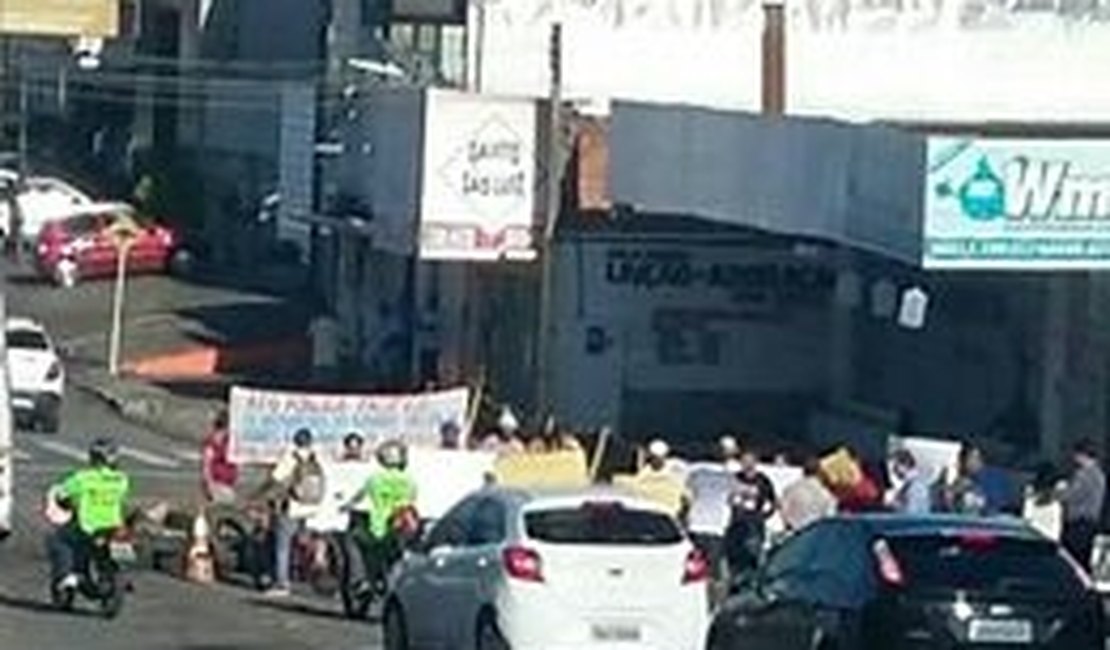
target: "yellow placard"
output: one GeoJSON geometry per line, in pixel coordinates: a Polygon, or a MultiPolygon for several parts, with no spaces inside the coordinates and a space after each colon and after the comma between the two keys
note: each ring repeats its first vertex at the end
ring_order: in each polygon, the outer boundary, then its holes
{"type": "Polygon", "coordinates": [[[118,35],[120,19],[120,0],[0,0],[0,34],[22,34],[26,35],[111,38],[118,35]]]}
{"type": "Polygon", "coordinates": [[[516,453],[503,455],[496,460],[494,466],[494,476],[498,485],[526,488],[535,487],[583,487],[590,484],[585,454],[580,450],[567,450],[547,453],[516,453]]]}
{"type": "Polygon", "coordinates": [[[856,485],[862,478],[862,473],[858,464],[849,452],[845,449],[841,449],[820,459],[820,469],[826,481],[832,486],[845,487],[856,485]]]}
{"type": "Polygon", "coordinates": [[[614,485],[625,489],[646,500],[656,503],[676,515],[681,511],[686,491],[684,486],[679,477],[665,472],[656,472],[647,471],[632,475],[618,475],[613,478],[614,485]]]}

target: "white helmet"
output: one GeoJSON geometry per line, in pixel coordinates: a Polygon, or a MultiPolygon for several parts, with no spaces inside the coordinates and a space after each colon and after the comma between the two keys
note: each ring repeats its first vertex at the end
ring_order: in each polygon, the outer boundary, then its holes
{"type": "Polygon", "coordinates": [[[669,445],[664,441],[660,439],[655,439],[649,443],[647,450],[649,457],[660,459],[666,459],[670,452],[669,445]]]}

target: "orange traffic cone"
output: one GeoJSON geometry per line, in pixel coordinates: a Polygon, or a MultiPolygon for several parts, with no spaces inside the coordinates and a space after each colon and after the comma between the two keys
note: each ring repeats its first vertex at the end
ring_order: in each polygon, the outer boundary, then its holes
{"type": "Polygon", "coordinates": [[[185,565],[185,576],[187,580],[202,584],[212,584],[215,580],[215,566],[209,534],[209,526],[202,508],[194,520],[191,543],[187,552],[185,565]]]}

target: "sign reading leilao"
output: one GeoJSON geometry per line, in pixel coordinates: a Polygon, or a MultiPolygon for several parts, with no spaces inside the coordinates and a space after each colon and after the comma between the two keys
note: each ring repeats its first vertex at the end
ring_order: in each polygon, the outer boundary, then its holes
{"type": "Polygon", "coordinates": [[[1067,269],[1110,268],[1110,141],[986,140],[940,137],[929,139],[926,193],[924,206],[925,228],[924,265],[928,268],[1003,269],[1067,269]]]}
{"type": "Polygon", "coordinates": [[[0,33],[25,35],[110,38],[118,36],[120,0],[0,0],[0,33]]]}

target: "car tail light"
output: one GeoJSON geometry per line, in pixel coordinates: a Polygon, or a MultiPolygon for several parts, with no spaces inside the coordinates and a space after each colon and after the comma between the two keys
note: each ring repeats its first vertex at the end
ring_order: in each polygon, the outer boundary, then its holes
{"type": "Polygon", "coordinates": [[[51,381],[59,378],[61,374],[61,364],[55,360],[50,366],[46,375],[46,379],[51,381]]]}
{"type": "Polygon", "coordinates": [[[519,580],[538,583],[544,581],[541,556],[534,550],[518,546],[512,546],[505,549],[502,554],[504,569],[510,577],[519,580]]]}
{"type": "Polygon", "coordinates": [[[873,551],[878,567],[879,575],[882,582],[888,586],[895,587],[901,587],[905,585],[906,581],[905,575],[900,564],[894,554],[886,540],[879,539],[873,544],[873,551]]]}
{"type": "Polygon", "coordinates": [[[977,551],[984,551],[994,548],[998,545],[999,539],[995,534],[988,532],[983,532],[973,531],[959,535],[958,540],[961,546],[967,549],[977,551]]]}
{"type": "Polygon", "coordinates": [[[705,582],[710,579],[711,569],[709,560],[701,550],[695,548],[690,551],[685,559],[682,583],[689,584],[705,582]]]}

